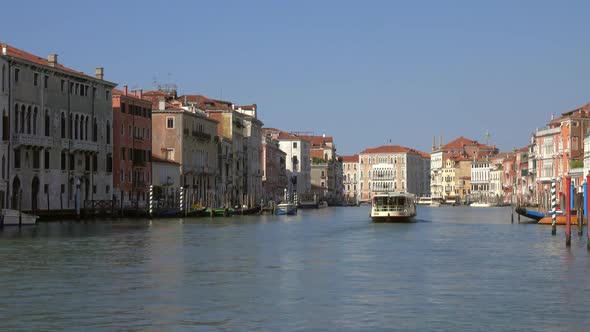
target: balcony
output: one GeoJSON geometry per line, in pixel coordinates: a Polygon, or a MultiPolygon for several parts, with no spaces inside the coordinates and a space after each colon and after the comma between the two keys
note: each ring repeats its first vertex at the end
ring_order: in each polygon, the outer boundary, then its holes
{"type": "Polygon", "coordinates": [[[37,135],[27,134],[19,133],[21,134],[13,134],[12,139],[14,147],[21,147],[21,146],[25,147],[29,146],[30,147],[51,147],[53,144],[53,139],[49,137],[37,135]]]}
{"type": "Polygon", "coordinates": [[[62,148],[66,149],[70,147],[70,151],[75,152],[98,152],[99,150],[99,143],[91,141],[85,141],[70,139],[71,140],[63,139],[62,140],[62,148]]]}
{"type": "Polygon", "coordinates": [[[210,134],[198,131],[192,131],[192,136],[199,140],[204,141],[209,141],[211,140],[211,136],[210,134]]]}

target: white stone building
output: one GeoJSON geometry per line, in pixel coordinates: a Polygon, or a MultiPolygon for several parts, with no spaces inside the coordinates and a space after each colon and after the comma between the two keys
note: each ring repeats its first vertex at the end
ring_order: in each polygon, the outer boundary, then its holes
{"type": "Polygon", "coordinates": [[[491,165],[490,161],[484,160],[471,161],[471,197],[470,201],[483,202],[492,202],[493,200],[492,196],[490,192],[490,185],[491,165]]]}
{"type": "Polygon", "coordinates": [[[2,111],[2,143],[0,147],[1,168],[0,201],[2,206],[37,211],[75,208],[77,187],[80,195],[80,207],[84,206],[84,201],[97,200],[110,200],[112,196],[112,103],[111,92],[116,84],[103,80],[104,70],[97,67],[95,77],[68,68],[60,64],[55,53],[44,59],[2,43],[0,53],[0,65],[2,72],[0,107],[2,111]]]}
{"type": "Polygon", "coordinates": [[[394,145],[389,145],[366,149],[359,154],[360,182],[359,187],[360,195],[359,199],[365,201],[370,200],[373,194],[384,190],[403,191],[412,193],[418,196],[424,196],[429,194],[430,190],[430,155],[424,153],[410,148],[394,145]]]}

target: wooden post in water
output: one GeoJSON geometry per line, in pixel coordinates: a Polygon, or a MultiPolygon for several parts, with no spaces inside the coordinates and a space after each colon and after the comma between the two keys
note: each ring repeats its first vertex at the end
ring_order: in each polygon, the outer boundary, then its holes
{"type": "Polygon", "coordinates": [[[556,235],[556,212],[557,202],[556,189],[556,185],[555,178],[553,178],[551,184],[551,203],[552,223],[552,235],[556,235]]]}
{"type": "Polygon", "coordinates": [[[578,235],[581,237],[583,234],[583,198],[582,193],[577,193],[576,195],[577,209],[577,215],[578,231],[578,235]]]}
{"type": "Polygon", "coordinates": [[[571,200],[571,176],[566,174],[565,179],[565,191],[566,223],[566,247],[570,247],[571,245],[571,200]]]}

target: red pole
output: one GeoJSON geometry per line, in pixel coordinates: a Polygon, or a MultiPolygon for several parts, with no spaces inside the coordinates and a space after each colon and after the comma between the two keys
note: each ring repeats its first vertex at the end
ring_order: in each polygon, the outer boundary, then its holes
{"type": "Polygon", "coordinates": [[[565,193],[566,201],[565,199],[566,217],[566,247],[570,247],[571,245],[571,208],[570,204],[571,196],[571,176],[567,175],[565,178],[565,193]]]}

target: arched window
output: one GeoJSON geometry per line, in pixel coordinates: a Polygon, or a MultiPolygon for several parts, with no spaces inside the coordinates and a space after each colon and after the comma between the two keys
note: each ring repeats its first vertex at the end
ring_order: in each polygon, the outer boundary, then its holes
{"type": "Polygon", "coordinates": [[[107,119],[106,126],[106,144],[110,144],[110,123],[107,119]]]}
{"type": "Polygon", "coordinates": [[[60,124],[61,126],[61,138],[66,138],[66,122],[65,115],[62,111],[61,116],[60,124]]]}
{"type": "Polygon", "coordinates": [[[32,131],[35,136],[37,133],[37,123],[38,113],[38,109],[36,106],[34,109],[32,123],[32,131]]]}
{"type": "Polygon", "coordinates": [[[97,142],[98,134],[98,127],[96,118],[93,118],[93,141],[96,142],[97,142]]]}
{"type": "Polygon", "coordinates": [[[18,132],[18,128],[19,110],[19,105],[17,104],[15,104],[14,113],[14,132],[16,133],[18,132]]]}
{"type": "Polygon", "coordinates": [[[74,126],[74,138],[77,139],[78,139],[78,127],[79,117],[76,113],[75,117],[74,126]]]}
{"type": "Polygon", "coordinates": [[[69,127],[68,138],[72,139],[73,137],[73,118],[72,114],[69,114],[69,127]]]}
{"type": "Polygon", "coordinates": [[[24,133],[25,131],[25,123],[26,107],[23,105],[21,105],[20,123],[20,133],[24,133]]]}
{"type": "Polygon", "coordinates": [[[27,134],[31,134],[32,124],[32,110],[31,106],[28,106],[27,110],[26,119],[26,132],[27,134]]]}
{"type": "Polygon", "coordinates": [[[44,135],[46,136],[50,136],[50,131],[51,121],[48,109],[45,109],[44,124],[44,135]]]}
{"type": "Polygon", "coordinates": [[[84,139],[84,116],[81,116],[80,119],[80,124],[79,126],[80,134],[79,136],[81,141],[82,140],[84,139]]]}
{"type": "Polygon", "coordinates": [[[4,111],[3,109],[2,120],[2,138],[4,141],[8,141],[9,139],[9,123],[8,114],[5,109],[4,111]]]}
{"type": "Polygon", "coordinates": [[[88,129],[89,119],[87,116],[85,119],[85,140],[88,140],[88,129]]]}

